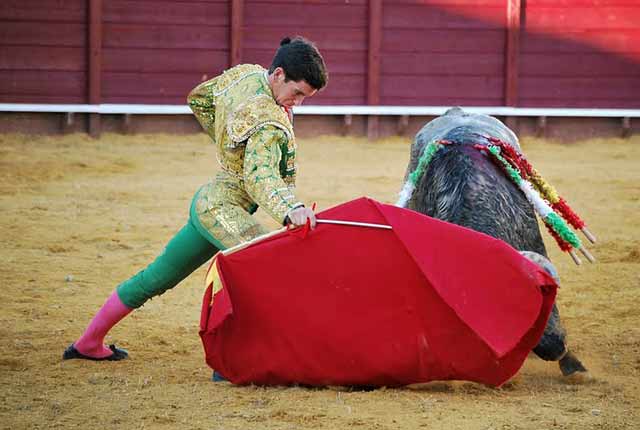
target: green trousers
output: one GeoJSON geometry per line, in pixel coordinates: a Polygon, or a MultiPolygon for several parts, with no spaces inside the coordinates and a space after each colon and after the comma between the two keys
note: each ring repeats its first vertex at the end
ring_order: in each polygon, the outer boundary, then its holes
{"type": "Polygon", "coordinates": [[[167,290],[172,288],[211,258],[219,250],[202,235],[191,217],[187,223],[169,242],[161,255],[156,258],[150,265],[117,287],[118,296],[127,307],[136,308],[141,306],[152,297],[162,294],[167,290]]]}

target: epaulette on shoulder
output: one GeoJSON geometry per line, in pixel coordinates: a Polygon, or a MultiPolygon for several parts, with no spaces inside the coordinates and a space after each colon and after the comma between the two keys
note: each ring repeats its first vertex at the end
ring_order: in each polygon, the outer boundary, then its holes
{"type": "Polygon", "coordinates": [[[283,130],[289,140],[293,137],[293,132],[291,124],[287,115],[281,107],[277,105],[273,98],[265,94],[260,94],[249,99],[237,107],[231,114],[227,123],[227,133],[231,140],[237,144],[245,141],[260,128],[267,125],[271,125],[283,130]]]}
{"type": "Polygon", "coordinates": [[[261,65],[247,64],[241,64],[226,71],[216,79],[216,84],[212,91],[212,96],[218,96],[224,93],[247,77],[254,74],[260,74],[265,72],[265,69],[261,65]]]}

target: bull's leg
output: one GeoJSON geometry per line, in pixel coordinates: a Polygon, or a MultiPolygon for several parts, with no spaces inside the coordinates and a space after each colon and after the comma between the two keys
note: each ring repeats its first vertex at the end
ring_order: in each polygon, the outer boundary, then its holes
{"type": "Polygon", "coordinates": [[[579,372],[586,372],[587,370],[576,356],[567,348],[566,341],[566,333],[561,323],[558,309],[555,303],[554,304],[543,335],[537,346],[533,350],[538,356],[544,360],[551,361],[558,361],[561,372],[565,376],[569,376],[579,372]]]}
{"type": "Polygon", "coordinates": [[[575,375],[586,374],[587,370],[581,362],[571,351],[567,350],[567,352],[563,358],[559,360],[559,366],[563,376],[570,376],[575,375]]]}
{"type": "MultiPolygon", "coordinates": [[[[566,341],[566,332],[561,323],[558,309],[555,302],[548,320],[542,337],[538,344],[533,350],[542,359],[548,361],[558,361],[561,372],[565,376],[569,376],[581,372],[587,372],[587,370],[576,356],[567,348],[566,341]]],[[[521,251],[521,254],[537,264],[553,277],[559,285],[559,278],[555,268],[547,258],[537,253],[526,251],[521,251]]]]}
{"type": "Polygon", "coordinates": [[[556,304],[554,303],[553,307],[543,334],[538,344],[533,350],[541,359],[548,361],[558,361],[564,357],[567,353],[566,340],[566,333],[560,322],[558,309],[556,304]]]}

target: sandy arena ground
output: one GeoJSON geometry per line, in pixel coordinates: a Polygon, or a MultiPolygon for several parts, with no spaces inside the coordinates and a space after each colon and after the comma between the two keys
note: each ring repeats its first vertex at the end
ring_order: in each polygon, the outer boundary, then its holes
{"type": "MultiPolygon", "coordinates": [[[[558,299],[572,348],[592,373],[588,381],[568,381],[561,376],[557,365],[531,357],[514,380],[498,390],[471,383],[433,383],[420,389],[381,389],[369,392],[327,389],[241,387],[211,382],[198,335],[204,267],[167,294],[152,301],[121,323],[107,340],[128,348],[132,359],[117,363],[60,360],[64,348],[76,338],[115,286],[148,263],[186,220],[192,192],[215,173],[214,149],[205,136],[107,135],[96,141],[80,134],[62,137],[30,137],[5,134],[0,137],[0,310],[0,429],[88,428],[92,423],[102,428],[149,429],[476,429],[640,429],[640,226],[640,135],[628,140],[602,140],[563,145],[525,139],[522,146],[535,167],[564,195],[600,240],[591,249],[599,263],[577,267],[544,235],[563,280],[558,299]]],[[[373,143],[353,138],[325,137],[300,140],[299,195],[308,202],[317,201],[320,209],[363,195],[394,203],[408,158],[409,139],[389,139],[373,143]]]]}

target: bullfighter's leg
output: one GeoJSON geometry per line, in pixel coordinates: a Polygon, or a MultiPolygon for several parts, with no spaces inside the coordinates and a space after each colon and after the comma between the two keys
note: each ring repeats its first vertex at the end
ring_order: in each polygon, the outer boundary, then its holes
{"type": "Polygon", "coordinates": [[[120,360],[127,357],[127,351],[113,347],[107,347],[103,344],[104,338],[111,328],[129,314],[132,310],[141,306],[152,297],[159,295],[172,288],[212,257],[219,250],[199,233],[191,220],[186,224],[167,245],[162,254],[155,259],[151,264],[128,280],[119,285],[93,319],[81,337],[73,344],[66,349],[63,355],[63,359],[79,358],[93,360],[120,360]]]}
{"type": "MultiPolygon", "coordinates": [[[[558,361],[560,369],[563,375],[568,376],[580,372],[588,372],[577,357],[570,352],[566,343],[566,332],[561,323],[558,309],[555,303],[554,304],[542,337],[537,346],[533,349],[534,353],[544,360],[549,361],[558,361]]],[[[537,253],[526,251],[520,251],[521,254],[541,267],[552,276],[559,286],[560,281],[556,270],[552,263],[545,257],[537,253]]]]}

